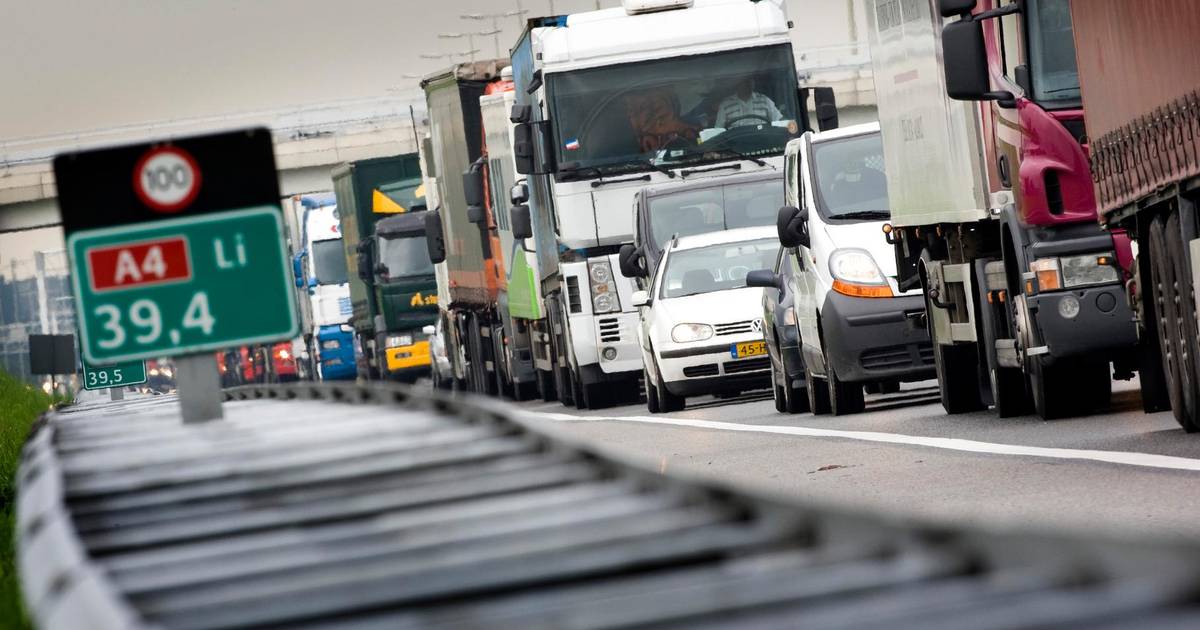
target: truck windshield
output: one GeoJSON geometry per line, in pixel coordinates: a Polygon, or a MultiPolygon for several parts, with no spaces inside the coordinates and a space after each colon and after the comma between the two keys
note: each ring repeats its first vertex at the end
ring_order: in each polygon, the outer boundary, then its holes
{"type": "Polygon", "coordinates": [[[429,257],[426,238],[421,236],[413,236],[379,239],[379,259],[387,268],[388,272],[386,278],[390,279],[430,275],[434,274],[434,266],[429,257]]]}
{"type": "Polygon", "coordinates": [[[1064,105],[1077,105],[1081,97],[1069,0],[1027,0],[1027,8],[1033,95],[1035,101],[1043,104],[1067,101],[1064,105]]]}
{"type": "Polygon", "coordinates": [[[334,285],[348,283],[347,263],[342,238],[313,241],[312,246],[312,262],[315,277],[320,285],[334,285]]]}
{"type": "Polygon", "coordinates": [[[883,147],[879,132],[834,140],[814,143],[811,152],[811,160],[815,167],[815,195],[819,214],[824,220],[863,221],[884,220],[890,218],[887,184],[884,168],[883,147]]]}
{"type": "Polygon", "coordinates": [[[656,249],[675,235],[684,236],[736,228],[771,225],[775,220],[778,209],[783,204],[783,185],[777,178],[768,180],[707,187],[651,197],[648,204],[651,232],[650,245],[656,249]]]}
{"type": "Polygon", "coordinates": [[[746,286],[745,278],[749,271],[757,269],[773,268],[780,245],[777,239],[762,239],[758,240],[728,243],[672,252],[667,260],[667,266],[664,272],[660,293],[662,299],[676,298],[724,290],[742,288],[746,286]]]}
{"type": "Polygon", "coordinates": [[[671,167],[733,159],[738,154],[760,157],[781,154],[787,141],[798,134],[796,77],[790,44],[608,66],[547,75],[547,87],[560,180],[600,176],[649,170],[654,165],[671,167]]]}

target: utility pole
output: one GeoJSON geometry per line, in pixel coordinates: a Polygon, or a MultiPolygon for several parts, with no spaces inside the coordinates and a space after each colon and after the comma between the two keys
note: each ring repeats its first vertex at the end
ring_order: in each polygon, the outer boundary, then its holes
{"type": "Polygon", "coordinates": [[[493,13],[481,13],[461,14],[459,19],[476,20],[474,21],[490,20],[492,25],[491,33],[494,39],[495,55],[496,58],[502,58],[499,40],[499,35],[502,30],[499,24],[499,19],[514,16],[520,16],[526,12],[522,9],[503,12],[493,13]]]}
{"type": "MultiPolygon", "coordinates": [[[[501,30],[497,29],[492,31],[484,31],[461,33],[454,32],[440,33],[436,36],[440,39],[457,39],[466,38],[468,42],[468,47],[471,51],[470,56],[470,60],[473,64],[475,61],[474,53],[479,51],[475,48],[474,41],[474,36],[486,36],[498,34],[501,30]]],[[[499,45],[496,39],[497,57],[499,45]]]]}

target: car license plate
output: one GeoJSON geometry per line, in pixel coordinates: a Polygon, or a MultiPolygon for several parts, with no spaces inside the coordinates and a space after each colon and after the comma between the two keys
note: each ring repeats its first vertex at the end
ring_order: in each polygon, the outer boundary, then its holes
{"type": "Polygon", "coordinates": [[[768,354],[765,341],[755,341],[753,342],[745,342],[733,344],[730,351],[732,357],[737,358],[742,358],[768,354]]]}

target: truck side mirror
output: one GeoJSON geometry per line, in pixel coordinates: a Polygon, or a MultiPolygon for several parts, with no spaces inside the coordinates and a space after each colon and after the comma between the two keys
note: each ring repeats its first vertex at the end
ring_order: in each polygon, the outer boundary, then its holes
{"type": "Polygon", "coordinates": [[[317,287],[319,283],[318,279],[314,277],[307,279],[307,286],[309,289],[313,289],[317,287]]]}
{"type": "Polygon", "coordinates": [[[510,187],[510,201],[513,205],[524,204],[529,200],[529,192],[527,184],[524,182],[519,182],[510,187]]]}
{"type": "Polygon", "coordinates": [[[949,17],[962,16],[969,14],[975,7],[977,0],[939,0],[938,5],[941,16],[945,18],[949,17]]]}
{"type": "Polygon", "coordinates": [[[625,244],[620,247],[618,257],[619,267],[621,272],[625,277],[630,278],[646,277],[648,275],[641,265],[641,257],[640,252],[636,246],[632,244],[625,244]]]}
{"type": "Polygon", "coordinates": [[[389,269],[385,263],[379,262],[374,267],[374,272],[375,274],[386,278],[389,274],[389,269]]]}
{"type": "Polygon", "coordinates": [[[467,218],[470,223],[479,224],[486,222],[486,215],[485,208],[480,205],[470,205],[467,210],[467,218]]]}
{"type": "Polygon", "coordinates": [[[441,209],[426,213],[424,219],[425,233],[430,261],[435,264],[439,264],[445,261],[446,255],[445,242],[441,214],[441,209]]]}
{"type": "Polygon", "coordinates": [[[482,169],[476,165],[472,165],[462,176],[464,191],[464,197],[468,206],[484,206],[484,185],[482,169]]]}
{"type": "Polygon", "coordinates": [[[513,150],[516,172],[523,175],[534,174],[534,151],[532,127],[530,123],[524,122],[514,126],[513,150]]]}
{"type": "Polygon", "coordinates": [[[807,229],[807,211],[791,206],[782,206],[777,216],[777,231],[782,246],[790,248],[800,246],[808,247],[810,243],[809,235],[807,229]]]}
{"type": "Polygon", "coordinates": [[[294,283],[297,288],[304,288],[303,267],[304,252],[293,255],[292,263],[294,278],[294,283]]]}
{"type": "Polygon", "coordinates": [[[649,292],[642,290],[632,292],[631,297],[631,304],[635,307],[640,307],[649,305],[650,301],[649,292]]]}
{"type": "Polygon", "coordinates": [[[358,277],[362,280],[368,282],[371,280],[371,275],[370,258],[368,252],[360,250],[356,256],[356,272],[358,277]]]}
{"type": "Polygon", "coordinates": [[[528,205],[520,204],[510,208],[510,215],[513,237],[517,239],[522,239],[531,238],[533,235],[530,209],[528,205]]]}
{"type": "Polygon", "coordinates": [[[783,289],[783,280],[782,276],[774,273],[774,271],[766,269],[750,271],[746,277],[746,283],[748,287],[774,288],[778,290],[782,293],[783,289]]]}
{"type": "Polygon", "coordinates": [[[816,87],[812,88],[819,131],[826,131],[839,128],[839,119],[835,94],[832,87],[816,87]]]}
{"type": "Polygon", "coordinates": [[[987,56],[982,25],[977,19],[965,19],[948,24],[943,28],[942,39],[945,79],[948,96],[953,99],[967,101],[980,101],[995,100],[1003,107],[1015,107],[1013,94],[1006,91],[991,91],[987,56]]]}

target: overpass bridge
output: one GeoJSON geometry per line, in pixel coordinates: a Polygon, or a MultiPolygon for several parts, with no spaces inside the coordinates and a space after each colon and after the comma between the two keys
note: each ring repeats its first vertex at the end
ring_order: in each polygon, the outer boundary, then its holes
{"type": "Polygon", "coordinates": [[[284,196],[332,189],[331,168],[340,163],[416,151],[425,113],[423,100],[396,95],[382,98],[340,101],[302,107],[125,126],[79,133],[0,141],[0,233],[54,226],[60,223],[57,196],[51,160],[56,153],[103,146],[144,141],[149,138],[179,137],[232,128],[266,126],[273,131],[281,191],[284,196]]]}

